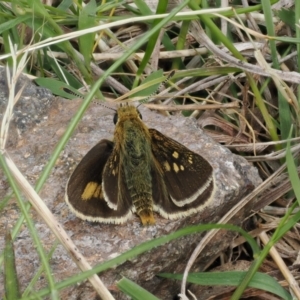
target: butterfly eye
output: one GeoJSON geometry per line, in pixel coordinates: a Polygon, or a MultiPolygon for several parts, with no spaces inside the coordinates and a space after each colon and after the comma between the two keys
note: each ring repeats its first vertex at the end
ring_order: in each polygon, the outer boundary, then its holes
{"type": "Polygon", "coordinates": [[[118,114],[116,113],[115,112],[113,120],[114,124],[116,124],[118,120],[118,114]]]}

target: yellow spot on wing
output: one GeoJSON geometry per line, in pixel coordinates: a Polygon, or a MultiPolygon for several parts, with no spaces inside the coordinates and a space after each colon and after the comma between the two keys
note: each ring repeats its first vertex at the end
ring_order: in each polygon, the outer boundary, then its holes
{"type": "Polygon", "coordinates": [[[164,164],[165,171],[170,171],[171,169],[170,165],[169,165],[168,161],[165,161],[164,164]]]}
{"type": "Polygon", "coordinates": [[[178,165],[175,163],[173,163],[173,168],[176,173],[178,173],[179,169],[178,165]]]}
{"type": "Polygon", "coordinates": [[[92,195],[96,198],[102,198],[102,192],[101,185],[98,185],[96,189],[94,194],[92,195]]]}
{"type": "Polygon", "coordinates": [[[118,173],[118,168],[117,167],[114,169],[112,169],[112,173],[115,177],[118,173]]]}
{"type": "Polygon", "coordinates": [[[180,170],[183,171],[184,171],[184,166],[182,165],[180,165],[180,170]]]}
{"type": "Polygon", "coordinates": [[[172,155],[173,157],[177,159],[179,156],[178,152],[174,151],[172,155]]]}
{"type": "Polygon", "coordinates": [[[89,182],[86,186],[84,190],[84,191],[81,196],[82,200],[89,200],[93,197],[99,198],[101,194],[101,187],[98,183],[94,182],[89,182]]]}

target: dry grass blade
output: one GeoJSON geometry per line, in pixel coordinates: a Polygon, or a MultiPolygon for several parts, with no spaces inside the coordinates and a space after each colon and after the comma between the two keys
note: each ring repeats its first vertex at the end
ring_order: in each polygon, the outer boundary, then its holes
{"type": "MultiPolygon", "coordinates": [[[[281,271],[285,278],[289,284],[289,285],[293,291],[295,296],[299,299],[300,299],[300,289],[298,283],[284,262],[280,255],[277,251],[275,247],[272,247],[269,252],[272,257],[281,271]]],[[[269,240],[267,234],[263,232],[259,234],[260,238],[265,245],[267,244],[269,240]]]]}
{"type": "Polygon", "coordinates": [[[181,105],[170,105],[150,104],[144,105],[151,109],[157,110],[170,111],[174,111],[193,110],[204,110],[213,109],[211,110],[219,109],[236,108],[240,107],[238,102],[230,102],[232,103],[216,104],[203,105],[199,104],[181,105]]]}
{"type": "MultiPolygon", "coordinates": [[[[252,157],[248,156],[244,157],[249,161],[253,161],[251,162],[258,161],[265,161],[278,160],[286,157],[286,149],[283,149],[269,154],[258,156],[254,156],[252,157]]],[[[296,145],[292,147],[291,148],[291,152],[295,155],[297,155],[300,151],[300,145],[296,145]]]]}
{"type": "Polygon", "coordinates": [[[16,60],[16,52],[12,43],[9,38],[11,52],[13,56],[13,65],[11,71],[8,67],[6,71],[7,77],[7,82],[9,90],[10,90],[7,108],[4,113],[1,126],[0,135],[0,151],[4,151],[6,144],[8,136],[9,126],[11,120],[13,116],[13,108],[16,103],[20,97],[24,87],[21,88],[15,96],[15,88],[17,80],[26,63],[27,56],[26,54],[22,56],[18,66],[16,60]]]}

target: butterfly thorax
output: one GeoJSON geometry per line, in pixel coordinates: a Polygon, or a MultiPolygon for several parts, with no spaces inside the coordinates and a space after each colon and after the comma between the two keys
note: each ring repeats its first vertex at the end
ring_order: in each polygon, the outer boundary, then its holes
{"type": "Polygon", "coordinates": [[[119,149],[120,159],[120,163],[123,167],[125,179],[129,194],[134,205],[134,207],[141,220],[144,225],[155,223],[153,215],[152,181],[151,172],[152,155],[150,134],[148,129],[141,120],[138,112],[135,107],[128,106],[119,108],[118,113],[118,121],[116,125],[116,129],[114,138],[115,146],[119,149]]]}

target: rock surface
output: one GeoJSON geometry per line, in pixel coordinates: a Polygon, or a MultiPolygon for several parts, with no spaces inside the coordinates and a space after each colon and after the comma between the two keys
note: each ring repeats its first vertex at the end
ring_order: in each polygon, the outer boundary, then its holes
{"type": "MultiPolygon", "coordinates": [[[[183,219],[171,221],[156,215],[156,226],[142,227],[139,219],[136,215],[124,225],[111,225],[91,223],[79,219],[70,212],[64,200],[65,185],[73,169],[90,148],[103,138],[112,138],[114,127],[112,119],[114,112],[98,105],[91,104],[55,166],[40,195],[46,204],[63,226],[79,249],[92,266],[115,257],[141,243],[173,232],[190,225],[216,222],[234,205],[261,182],[257,170],[242,157],[235,155],[203,133],[195,121],[178,115],[169,117],[164,117],[141,106],[140,110],[147,125],[182,143],[190,149],[200,154],[208,160],[214,168],[216,181],[218,189],[214,198],[209,207],[199,213],[183,219]]],[[[182,272],[190,255],[204,233],[186,236],[151,250],[115,268],[100,274],[101,278],[117,299],[127,299],[120,293],[116,291],[115,282],[124,276],[139,284],[162,299],[170,299],[180,291],[180,283],[155,277],[159,272],[182,272]]],[[[34,185],[66,127],[77,110],[82,100],[71,101],[57,98],[53,100],[49,93],[49,105],[45,111],[36,109],[39,122],[35,122],[35,126],[19,127],[17,117],[14,126],[21,135],[16,138],[9,146],[8,151],[15,163],[32,185],[34,185]]],[[[22,289],[26,287],[40,265],[38,257],[26,226],[23,227],[15,242],[17,270],[22,289]]],[[[52,256],[51,264],[56,283],[78,272],[77,268],[61,245],[59,245],[52,256]]],[[[222,231],[216,238],[207,250],[202,253],[198,260],[197,269],[201,269],[211,258],[229,245],[233,235],[222,231]]],[[[0,215],[0,251],[4,246],[4,233],[7,225],[15,224],[20,212],[15,199],[11,199],[0,215]]],[[[65,289],[60,293],[61,299],[97,299],[95,294],[89,283],[85,282],[78,286],[65,289]]],[[[36,213],[32,210],[37,230],[46,250],[49,251],[56,239],[36,213]]],[[[1,199],[9,193],[9,187],[0,170],[1,199]]],[[[244,218],[250,213],[246,208],[231,221],[240,226],[244,218]]],[[[34,288],[39,289],[45,286],[45,278],[41,277],[34,288]]],[[[3,297],[3,278],[0,278],[0,297],[3,297]]],[[[27,101],[31,102],[32,91],[27,101]]]]}

